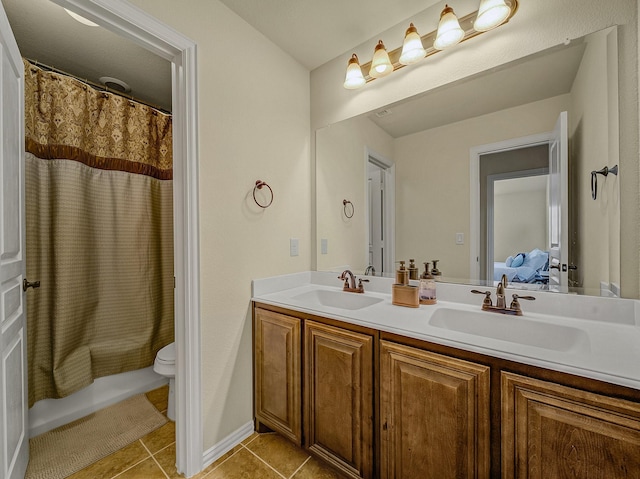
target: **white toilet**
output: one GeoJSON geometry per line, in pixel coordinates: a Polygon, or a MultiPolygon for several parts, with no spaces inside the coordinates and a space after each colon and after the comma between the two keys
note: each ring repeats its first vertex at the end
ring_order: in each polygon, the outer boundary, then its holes
{"type": "Polygon", "coordinates": [[[170,420],[175,421],[175,403],[174,394],[175,372],[175,342],[172,342],[158,351],[154,364],[154,371],[159,374],[169,378],[169,388],[168,401],[167,416],[170,420]]]}

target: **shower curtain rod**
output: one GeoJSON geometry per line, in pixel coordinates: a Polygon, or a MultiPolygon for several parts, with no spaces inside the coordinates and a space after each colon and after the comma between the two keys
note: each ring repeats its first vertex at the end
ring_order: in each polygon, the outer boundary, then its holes
{"type": "Polygon", "coordinates": [[[143,101],[134,97],[115,90],[111,89],[105,85],[99,84],[92,82],[87,79],[82,79],[73,74],[59,69],[55,67],[44,64],[36,60],[26,58],[26,60],[35,66],[49,71],[67,76],[79,81],[99,91],[103,91],[120,96],[128,100],[150,107],[163,113],[171,115],[171,112],[163,108],[151,103],[143,101]]]}

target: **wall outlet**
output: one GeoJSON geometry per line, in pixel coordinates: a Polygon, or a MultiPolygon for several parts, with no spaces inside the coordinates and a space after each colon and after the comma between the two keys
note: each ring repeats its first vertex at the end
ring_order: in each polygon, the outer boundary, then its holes
{"type": "Polygon", "coordinates": [[[463,245],[464,243],[464,233],[456,233],[455,237],[455,241],[456,245],[463,245]]]}
{"type": "Polygon", "coordinates": [[[321,254],[328,254],[328,239],[324,238],[322,238],[321,241],[321,254]]]}
{"type": "Polygon", "coordinates": [[[299,240],[295,238],[291,238],[290,241],[290,255],[291,257],[298,256],[299,254],[299,240]]]}

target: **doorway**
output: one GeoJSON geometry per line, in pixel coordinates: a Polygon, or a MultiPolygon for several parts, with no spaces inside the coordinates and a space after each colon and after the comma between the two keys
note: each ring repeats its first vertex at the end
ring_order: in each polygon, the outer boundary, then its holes
{"type": "Polygon", "coordinates": [[[395,210],[395,166],[391,161],[367,149],[366,157],[367,205],[367,241],[368,261],[367,274],[373,274],[382,276],[386,273],[393,273],[394,254],[395,222],[394,214],[395,210]]]}
{"type": "Polygon", "coordinates": [[[115,33],[128,39],[172,63],[172,105],[174,128],[174,171],[175,175],[173,199],[174,205],[174,264],[175,286],[174,290],[176,358],[176,461],[178,470],[188,476],[198,473],[202,466],[202,442],[200,393],[199,302],[199,283],[197,145],[197,119],[196,110],[197,100],[195,83],[196,61],[195,43],[165,25],[122,0],[107,2],[95,0],[50,0],[55,3],[71,10],[115,33]]]}

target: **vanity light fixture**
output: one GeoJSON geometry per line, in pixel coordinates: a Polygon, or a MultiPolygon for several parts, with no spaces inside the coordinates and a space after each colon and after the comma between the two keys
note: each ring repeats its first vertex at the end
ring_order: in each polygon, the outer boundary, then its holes
{"type": "Polygon", "coordinates": [[[361,69],[357,55],[354,53],[349,61],[349,62],[344,83],[344,87],[347,89],[355,89],[359,88],[365,84],[366,82],[361,69]]]}
{"type": "Polygon", "coordinates": [[[374,53],[370,68],[369,75],[374,78],[381,78],[393,72],[394,68],[390,61],[390,59],[383,42],[380,39],[374,50],[374,53]]]}
{"type": "Polygon", "coordinates": [[[474,23],[474,29],[479,32],[485,32],[497,27],[506,21],[509,17],[511,13],[511,8],[505,4],[504,0],[482,0],[478,12],[477,17],[474,23]]]}
{"type": "Polygon", "coordinates": [[[460,26],[459,21],[452,8],[445,4],[445,7],[441,13],[441,15],[435,41],[433,45],[435,49],[442,50],[453,46],[461,42],[465,34],[464,30],[460,26]]]}
{"type": "Polygon", "coordinates": [[[413,23],[410,23],[410,25],[406,32],[403,44],[402,51],[399,62],[404,65],[409,65],[418,62],[426,56],[426,51],[423,46],[422,41],[413,23]]]}
{"type": "Polygon", "coordinates": [[[428,57],[444,49],[465,41],[506,23],[515,15],[518,7],[518,0],[480,0],[479,9],[459,19],[455,15],[452,8],[447,4],[441,13],[438,29],[421,36],[419,35],[415,26],[411,23],[405,34],[403,46],[392,51],[387,52],[382,40],[376,45],[372,61],[360,66],[358,58],[354,52],[349,60],[344,83],[344,87],[348,89],[356,89],[373,80],[385,76],[405,66],[418,62],[423,58],[428,57]]]}

